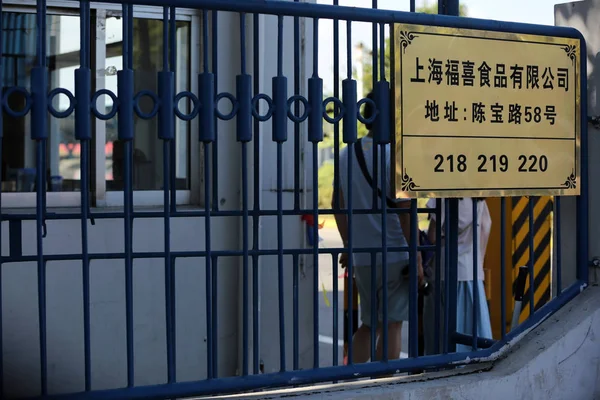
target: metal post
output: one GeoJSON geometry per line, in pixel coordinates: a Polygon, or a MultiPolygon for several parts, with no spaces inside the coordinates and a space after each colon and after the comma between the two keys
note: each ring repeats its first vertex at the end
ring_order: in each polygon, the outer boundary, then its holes
{"type": "MultiPolygon", "coordinates": [[[[448,314],[448,332],[451,334],[446,338],[448,341],[448,352],[456,352],[456,342],[454,336],[456,329],[456,318],[457,288],[458,234],[458,199],[449,199],[449,215],[445,218],[448,218],[450,237],[446,239],[449,247],[449,275],[447,278],[449,282],[449,286],[448,309],[446,310],[448,314]]],[[[438,0],[438,14],[459,16],[459,0],[438,0]]]]}
{"type": "MultiPolygon", "coordinates": [[[[344,293],[348,293],[349,285],[352,284],[352,305],[350,310],[349,307],[349,302],[347,294],[344,297],[344,317],[343,321],[344,325],[343,362],[344,366],[348,364],[348,358],[349,348],[352,342],[352,337],[349,337],[348,332],[348,327],[350,320],[350,313],[352,313],[352,333],[354,334],[358,329],[358,293],[354,277],[350,278],[346,270],[344,280],[344,293]]],[[[337,346],[337,337],[334,337],[334,346],[337,346]]],[[[334,262],[338,262],[335,259],[334,262]]],[[[333,278],[337,280],[337,277],[333,278]]]]}
{"type": "Polygon", "coordinates": [[[454,338],[454,333],[456,332],[457,318],[457,272],[458,250],[458,214],[459,208],[458,199],[449,199],[449,211],[446,223],[449,223],[449,238],[447,238],[447,244],[449,247],[449,277],[448,275],[449,286],[448,307],[446,311],[448,314],[448,331],[450,335],[447,337],[448,343],[448,352],[452,353],[456,351],[456,342],[454,338]]]}
{"type": "Polygon", "coordinates": [[[438,0],[438,14],[445,15],[455,16],[459,16],[459,0],[438,0]]]}

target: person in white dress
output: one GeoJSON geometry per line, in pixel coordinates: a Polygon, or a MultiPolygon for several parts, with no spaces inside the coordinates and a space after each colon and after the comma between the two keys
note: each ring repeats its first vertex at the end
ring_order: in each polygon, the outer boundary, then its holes
{"type": "MultiPolygon", "coordinates": [[[[471,335],[473,331],[473,313],[477,311],[477,334],[479,338],[492,338],[492,331],[488,306],[485,294],[483,265],[492,223],[486,201],[482,199],[462,198],[459,202],[458,231],[457,294],[457,309],[456,332],[471,335]],[[476,202],[477,212],[477,233],[478,239],[477,264],[477,283],[474,282],[473,269],[474,254],[473,249],[473,206],[476,202]],[[474,284],[478,286],[478,310],[474,310],[474,284]]],[[[435,296],[433,293],[425,298],[423,317],[425,340],[425,354],[435,354],[435,296]]],[[[442,290],[441,321],[443,321],[444,303],[444,286],[445,244],[444,239],[445,225],[444,200],[442,200],[441,214],[442,242],[439,249],[441,270],[440,282],[442,290]]],[[[435,243],[437,226],[435,213],[431,213],[428,234],[431,243],[435,243]]],[[[457,345],[456,352],[471,351],[471,346],[457,345]]],[[[427,208],[436,209],[436,199],[430,199],[427,204],[427,208]]],[[[443,322],[440,322],[440,329],[443,329],[443,322]]]]}

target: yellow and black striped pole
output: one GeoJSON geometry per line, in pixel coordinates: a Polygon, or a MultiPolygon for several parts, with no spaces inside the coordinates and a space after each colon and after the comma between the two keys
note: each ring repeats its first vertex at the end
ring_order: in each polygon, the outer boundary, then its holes
{"type": "MultiPolygon", "coordinates": [[[[534,203],[533,223],[534,247],[534,310],[538,309],[550,300],[551,286],[551,247],[553,198],[545,195],[544,197],[530,197],[534,203]]],[[[512,255],[513,277],[513,294],[519,271],[519,267],[529,265],[530,257],[529,240],[530,236],[529,227],[529,197],[514,197],[512,203],[512,255]]],[[[529,317],[530,307],[523,306],[520,314],[519,323],[523,322],[529,317]]],[[[529,297],[530,283],[528,278],[526,281],[523,302],[527,304],[529,297]]]]}

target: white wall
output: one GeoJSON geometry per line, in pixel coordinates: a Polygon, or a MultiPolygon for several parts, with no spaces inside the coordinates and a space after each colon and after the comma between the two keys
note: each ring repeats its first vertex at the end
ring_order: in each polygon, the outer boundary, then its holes
{"type": "MultiPolygon", "coordinates": [[[[280,369],[279,352],[279,333],[277,271],[277,256],[262,257],[261,268],[261,324],[260,356],[264,363],[264,372],[275,372],[280,369]]],[[[313,292],[319,288],[313,288],[314,265],[310,254],[299,258],[299,368],[310,368],[313,362],[313,312],[313,292]]],[[[272,124],[270,120],[261,124],[261,180],[261,208],[272,210],[277,209],[277,145],[271,141],[272,133],[272,124]]],[[[260,73],[260,84],[262,93],[272,94],[272,77],[277,76],[277,17],[260,15],[260,52],[265,56],[260,73]]],[[[293,365],[293,305],[292,301],[293,279],[293,262],[291,256],[284,256],[284,298],[285,308],[286,368],[291,369],[293,365]]],[[[307,141],[306,121],[301,125],[300,148],[300,185],[302,189],[300,207],[307,209],[312,207],[313,184],[312,177],[312,144],[307,141]]],[[[284,208],[292,209],[294,200],[294,124],[288,120],[288,140],[283,146],[283,198],[284,208]]],[[[309,68],[312,64],[312,21],[300,19],[301,62],[300,69],[301,94],[307,97],[307,79],[313,74],[309,68]]],[[[284,17],[283,74],[288,77],[288,97],[294,95],[294,74],[293,17],[284,17]]],[[[306,228],[298,216],[284,217],[284,248],[288,249],[309,247],[306,241],[306,228]]],[[[263,217],[261,221],[260,246],[265,249],[277,249],[277,240],[276,217],[263,217]]]]}
{"type": "MultiPolygon", "coordinates": [[[[2,320],[4,375],[6,395],[39,395],[40,376],[37,283],[37,264],[33,262],[2,265],[2,320]]],[[[84,389],[82,270],[80,261],[61,261],[47,263],[47,321],[48,385],[51,393],[80,391],[84,389]]],[[[118,388],[126,385],[125,275],[123,260],[95,260],[90,263],[92,389],[118,388]]],[[[164,265],[162,259],[137,259],[134,263],[134,309],[135,385],[163,384],[167,378],[164,291],[164,265]]],[[[207,375],[206,344],[205,263],[201,257],[176,260],[177,380],[184,381],[204,379],[207,375]]],[[[241,370],[242,295],[242,265],[240,257],[223,257],[218,261],[218,336],[219,376],[232,376],[241,370]]],[[[279,370],[279,344],[277,290],[277,256],[264,256],[259,259],[260,289],[260,356],[267,372],[279,370]]],[[[219,121],[218,196],[220,210],[241,209],[241,153],[233,121],[219,121]]],[[[218,91],[235,93],[235,77],[240,71],[239,15],[219,12],[218,31],[218,91]]],[[[300,368],[312,366],[312,258],[300,256],[300,368]]],[[[261,159],[259,188],[262,209],[276,209],[276,190],[275,146],[271,141],[271,121],[261,124],[261,159]]],[[[77,254],[81,252],[80,221],[48,221],[48,236],[44,240],[44,254],[77,254]]],[[[261,92],[271,95],[271,79],[276,73],[276,47],[272,39],[277,36],[277,19],[261,15],[260,72],[261,92]]],[[[96,225],[89,228],[89,253],[124,252],[123,220],[96,220],[96,225]]],[[[171,224],[172,251],[205,250],[204,223],[203,218],[173,218],[171,224]]],[[[212,250],[242,250],[242,223],[240,218],[212,217],[212,250]]],[[[159,252],[164,250],[163,219],[134,220],[134,252],[159,252]]],[[[292,367],[292,257],[284,257],[286,346],[287,368],[292,367]]],[[[288,142],[284,146],[284,209],[293,208],[293,124],[289,122],[288,142]]],[[[288,249],[306,247],[304,226],[299,217],[285,217],[284,222],[284,247],[288,249]]],[[[262,249],[277,249],[276,217],[263,217],[260,221],[260,245],[262,249]]],[[[302,178],[300,183],[302,207],[311,207],[312,189],[310,162],[301,161],[302,178]]],[[[22,234],[23,255],[36,255],[35,222],[24,222],[22,234]]],[[[293,46],[284,45],[284,73],[289,79],[289,96],[293,95],[293,46]]],[[[253,195],[253,152],[250,144],[248,170],[251,208],[253,195]]],[[[252,23],[248,19],[248,73],[252,74],[252,23]]],[[[306,96],[305,65],[309,63],[310,50],[303,45],[302,92],[306,96]]],[[[2,253],[7,256],[9,247],[8,222],[2,223],[2,253]]],[[[306,129],[303,123],[301,151],[305,160],[313,160],[306,139],[306,129]]],[[[285,39],[289,44],[293,35],[293,19],[286,18],[285,39]]],[[[252,222],[247,235],[252,244],[252,222]]],[[[252,327],[252,306],[248,325],[252,327]]],[[[229,108],[224,99],[221,110],[229,108]]],[[[203,198],[201,193],[191,197],[203,198]]]]}
{"type": "MultiPolygon", "coordinates": [[[[38,314],[37,263],[5,263],[2,268],[2,308],[4,380],[8,394],[37,394],[40,380],[38,314]]],[[[84,389],[82,269],[80,261],[56,261],[47,263],[47,325],[48,379],[50,391],[76,391],[84,389]]],[[[124,261],[120,260],[93,260],[90,265],[90,288],[92,379],[94,389],[121,387],[126,384],[125,289],[124,261]]],[[[134,329],[136,384],[162,383],[166,378],[166,366],[164,288],[164,265],[161,259],[136,259],[134,263],[134,329]]],[[[180,380],[199,379],[206,376],[204,262],[201,258],[177,259],[176,265],[177,317],[177,372],[180,380]]],[[[78,221],[48,221],[48,237],[44,241],[44,254],[78,254],[81,250],[80,227],[78,221]]],[[[89,253],[121,252],[125,249],[122,220],[97,220],[95,226],[89,226],[89,253]]],[[[195,219],[173,219],[171,231],[172,251],[204,250],[203,220],[195,219]]],[[[163,222],[159,219],[143,219],[134,221],[134,252],[154,252],[163,250],[163,222]]],[[[219,324],[221,373],[231,372],[235,365],[226,349],[235,344],[236,321],[223,318],[219,324]]],[[[24,222],[22,231],[23,255],[36,255],[35,222],[24,222]]],[[[225,315],[235,309],[235,299],[221,293],[220,311],[225,315]]],[[[2,255],[8,255],[8,228],[3,223],[2,255]]],[[[226,236],[225,225],[213,221],[215,236],[226,236]]],[[[222,272],[219,289],[223,293],[232,279],[222,272]]],[[[216,250],[228,247],[225,242],[213,241],[216,250]]]]}
{"type": "MultiPolygon", "coordinates": [[[[581,54],[582,62],[586,62],[588,75],[587,88],[582,88],[582,93],[586,90],[588,105],[588,116],[600,116],[600,23],[600,2],[593,0],[588,0],[555,5],[555,25],[573,27],[579,30],[586,40],[587,54],[581,54]]],[[[588,123],[588,146],[587,150],[589,191],[589,254],[590,258],[600,257],[600,223],[600,210],[597,206],[600,201],[600,189],[598,178],[600,174],[600,160],[597,156],[600,146],[600,132],[588,123]]],[[[570,265],[576,258],[576,236],[570,233],[577,231],[575,198],[563,197],[561,207],[561,218],[562,266],[570,265]]],[[[576,280],[575,268],[563,268],[563,289],[576,280]]],[[[556,284],[556,279],[554,279],[554,287],[556,284]]]]}

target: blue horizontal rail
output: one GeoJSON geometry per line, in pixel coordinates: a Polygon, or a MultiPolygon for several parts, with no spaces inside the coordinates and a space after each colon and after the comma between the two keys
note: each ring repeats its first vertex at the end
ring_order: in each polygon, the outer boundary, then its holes
{"type": "Polygon", "coordinates": [[[539,25],[470,18],[462,18],[453,16],[416,13],[381,9],[350,7],[345,6],[289,2],[284,2],[276,0],[230,0],[224,1],[212,0],[107,0],[106,3],[121,4],[131,4],[153,6],[162,6],[167,5],[182,8],[251,13],[270,15],[283,15],[293,17],[302,17],[346,21],[390,24],[395,23],[418,24],[505,32],[556,36],[583,39],[581,33],[574,28],[544,25],[539,25]]]}
{"type": "MultiPolygon", "coordinates": [[[[586,151],[581,154],[581,194],[577,199],[577,276],[575,283],[563,281],[561,198],[554,198],[556,294],[544,304],[535,304],[534,198],[529,198],[526,215],[529,292],[514,295],[531,311],[524,323],[507,330],[506,270],[507,198],[500,200],[500,326],[500,337],[487,337],[479,332],[484,323],[472,312],[467,331],[458,327],[458,246],[464,201],[438,199],[425,207],[414,199],[392,204],[381,200],[393,195],[389,175],[396,134],[392,119],[394,78],[385,65],[394,63],[394,49],[384,32],[397,22],[581,39],[581,54],[585,54],[585,41],[576,29],[492,21],[377,9],[377,0],[368,8],[314,4],[268,0],[106,0],[121,7],[122,39],[117,45],[124,62],[116,77],[117,90],[99,87],[93,70],[104,69],[94,61],[96,7],[106,7],[85,0],[72,2],[79,12],[79,64],[73,75],[74,90],[51,87],[49,80],[55,66],[50,60],[48,19],[54,12],[51,1],[37,0],[29,25],[14,26],[25,14],[0,7],[0,45],[2,82],[0,139],[8,129],[6,121],[31,121],[24,143],[32,145],[35,171],[35,210],[5,209],[0,196],[0,221],[8,223],[8,237],[0,232],[0,240],[9,242],[9,252],[0,256],[0,265],[30,262],[36,265],[38,343],[30,344],[39,350],[39,392],[36,399],[157,399],[229,393],[453,367],[469,360],[485,360],[520,334],[533,327],[571,300],[587,282],[588,200],[586,151]],[[52,394],[48,330],[48,262],[81,261],[83,380],[81,392],[52,394]],[[95,390],[90,264],[101,259],[122,262],[125,367],[122,388],[95,390]],[[134,293],[138,273],[146,272],[139,260],[162,260],[165,382],[154,385],[139,385],[135,334],[137,330],[134,293]],[[203,260],[203,313],[205,378],[182,383],[178,366],[182,356],[179,331],[178,260],[195,258],[203,260]],[[48,208],[54,132],[47,122],[74,120],[74,140],[81,148],[79,171],[80,206],[61,210],[48,208]],[[95,124],[115,120],[117,140],[123,143],[122,207],[114,210],[100,206],[95,195],[99,181],[95,124]],[[135,142],[142,135],[152,135],[160,162],[160,205],[146,209],[137,206],[134,199],[137,154],[135,142]],[[182,122],[194,127],[189,140],[199,141],[201,178],[192,187],[197,204],[184,208],[177,204],[177,126],[182,122]],[[158,65],[151,83],[139,81],[136,43],[141,29],[134,6],[158,6],[158,65]],[[408,359],[399,359],[389,350],[395,348],[392,287],[385,284],[396,272],[388,261],[403,253],[408,307],[408,359]],[[198,10],[199,44],[190,54],[201,63],[193,87],[181,89],[178,39],[179,8],[198,10]],[[350,39],[345,49],[340,48],[340,29],[351,39],[356,21],[372,24],[371,96],[362,95],[352,66],[355,50],[350,39]],[[322,366],[319,272],[324,254],[333,261],[333,308],[331,366],[322,366]],[[35,32],[35,55],[29,81],[23,84],[17,70],[9,66],[25,39],[14,32],[35,32]],[[434,300],[434,354],[423,355],[418,300],[426,297],[434,300]],[[320,27],[324,20],[333,20],[333,77],[319,76],[320,27]],[[325,140],[332,139],[333,171],[331,206],[319,204],[324,190],[319,181],[320,155],[325,140]],[[136,224],[143,220],[161,221],[162,248],[136,252],[136,224]],[[372,135],[370,168],[373,189],[367,200],[356,195],[355,183],[363,178],[360,146],[365,127],[372,135]],[[90,239],[97,225],[115,222],[124,243],[119,251],[98,251],[90,239]],[[237,377],[223,366],[232,349],[223,350],[224,319],[236,319],[239,353],[237,377]],[[204,236],[193,250],[180,250],[172,236],[177,226],[195,219],[204,236]],[[68,233],[81,248],[71,254],[55,254],[47,239],[56,239],[70,220],[76,222],[79,230],[68,233]],[[343,245],[319,245],[319,217],[334,216],[343,245]],[[232,202],[221,197],[231,186],[222,173],[239,153],[239,197],[232,202]],[[375,245],[364,245],[361,226],[370,216],[382,223],[375,245]],[[434,290],[428,294],[419,279],[419,259],[433,254],[432,275],[424,277],[434,290]],[[239,283],[233,289],[222,259],[239,259],[239,283]],[[371,320],[351,311],[357,291],[371,307],[371,320]],[[346,273],[344,327],[337,326],[341,311],[337,276],[346,273]],[[366,349],[356,349],[351,343],[358,323],[365,325],[366,349]],[[234,317],[222,312],[225,296],[235,296],[241,310],[234,317]],[[427,244],[418,223],[421,216],[428,217],[436,236],[427,244]],[[239,221],[239,230],[225,241],[220,224],[226,219],[239,221]],[[220,57],[222,49],[235,54],[239,45],[239,64],[224,67],[220,57]],[[278,322],[267,332],[263,326],[265,302],[278,322]],[[388,234],[399,222],[404,235],[405,245],[397,245],[388,234]],[[267,20],[260,15],[273,16],[270,28],[278,36],[261,41],[267,20]],[[290,245],[290,220],[306,235],[290,245]],[[235,13],[235,26],[223,26],[221,18],[227,12],[235,13]],[[311,360],[306,362],[301,345],[312,339],[311,360]],[[340,364],[339,336],[345,336],[344,366],[340,364]],[[139,130],[140,122],[156,121],[156,129],[139,130]],[[23,238],[24,225],[35,224],[35,234],[23,238]],[[310,303],[310,322],[300,314],[303,304],[310,303]],[[333,78],[333,95],[326,94],[327,78],[333,78]],[[268,247],[262,243],[265,230],[273,234],[268,247]],[[98,107],[106,97],[113,102],[110,108],[98,107]],[[272,355],[266,372],[262,356],[272,355]],[[30,243],[36,251],[24,254],[23,248],[30,243]],[[310,46],[301,45],[302,37],[311,37],[310,46]],[[367,347],[371,362],[361,362],[367,347]],[[301,281],[308,273],[310,290],[301,281]],[[378,324],[385,327],[377,340],[378,324]],[[60,98],[66,106],[56,106],[60,98]]],[[[473,228],[472,280],[478,282],[479,237],[473,228]]],[[[0,397],[6,395],[8,364],[0,356],[0,397]]],[[[473,285],[473,309],[487,307],[480,285],[473,285]]],[[[466,213],[477,227],[481,203],[474,201],[466,213]]],[[[441,1],[440,10],[458,10],[458,1],[441,1]]],[[[14,151],[3,142],[0,164],[14,151]]],[[[582,123],[581,148],[587,149],[587,131],[582,123]]],[[[581,87],[586,87],[586,64],[581,62],[581,87]]],[[[586,121],[586,96],[581,96],[582,121],[586,121]]],[[[0,324],[0,346],[9,326],[0,324]]]]}

